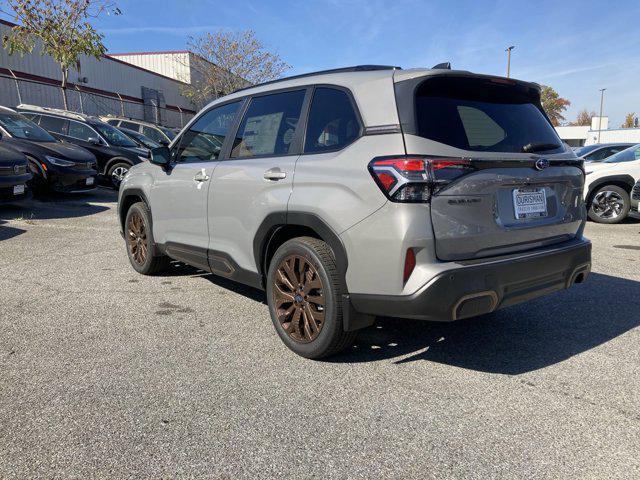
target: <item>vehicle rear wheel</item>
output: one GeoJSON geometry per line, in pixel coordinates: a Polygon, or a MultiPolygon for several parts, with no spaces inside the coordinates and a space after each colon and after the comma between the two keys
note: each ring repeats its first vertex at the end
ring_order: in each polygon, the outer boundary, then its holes
{"type": "Polygon", "coordinates": [[[626,218],[630,209],[630,201],[629,194],[621,187],[614,185],[607,185],[599,188],[592,194],[588,214],[590,219],[598,223],[613,224],[618,223],[626,218]]]}
{"type": "Polygon", "coordinates": [[[131,264],[137,272],[146,275],[154,275],[166,269],[169,263],[169,258],[160,253],[154,241],[151,226],[151,215],[147,205],[142,202],[134,203],[129,209],[125,221],[124,231],[128,256],[131,264]]]}
{"type": "Polygon", "coordinates": [[[287,347],[299,355],[312,359],[317,359],[335,354],[349,346],[355,338],[356,332],[344,332],[341,298],[344,291],[333,253],[326,243],[318,239],[310,237],[300,237],[288,241],[278,248],[270,263],[267,281],[267,296],[271,318],[278,334],[287,347]]]}
{"type": "Polygon", "coordinates": [[[118,162],[111,166],[108,171],[107,176],[110,182],[114,188],[118,189],[123,180],[125,176],[128,172],[132,165],[124,162],[118,162]]]}

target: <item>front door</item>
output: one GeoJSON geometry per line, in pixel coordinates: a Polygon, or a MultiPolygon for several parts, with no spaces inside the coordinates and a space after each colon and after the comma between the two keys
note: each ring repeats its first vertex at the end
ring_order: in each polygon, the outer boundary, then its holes
{"type": "Polygon", "coordinates": [[[213,174],[209,205],[210,261],[214,273],[230,276],[236,267],[253,272],[258,271],[253,252],[253,241],[262,221],[272,212],[285,213],[292,188],[295,163],[300,152],[301,136],[297,128],[307,92],[305,88],[252,97],[237,130],[228,158],[220,162],[213,174]]]}
{"type": "Polygon", "coordinates": [[[153,230],[155,241],[165,245],[168,254],[172,257],[208,270],[207,252],[209,237],[207,214],[207,196],[211,183],[211,179],[218,164],[218,158],[226,135],[234,119],[241,102],[237,101],[211,109],[198,118],[174,143],[171,153],[172,163],[170,168],[158,172],[150,190],[151,204],[155,207],[153,213],[153,230]]]}

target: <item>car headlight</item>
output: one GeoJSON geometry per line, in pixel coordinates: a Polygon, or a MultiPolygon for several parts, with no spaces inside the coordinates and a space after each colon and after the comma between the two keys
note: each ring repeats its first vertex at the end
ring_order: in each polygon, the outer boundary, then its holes
{"type": "Polygon", "coordinates": [[[46,156],[44,157],[48,160],[47,161],[54,165],[62,167],[70,167],[75,165],[75,162],[70,161],[50,156],[46,156]]]}

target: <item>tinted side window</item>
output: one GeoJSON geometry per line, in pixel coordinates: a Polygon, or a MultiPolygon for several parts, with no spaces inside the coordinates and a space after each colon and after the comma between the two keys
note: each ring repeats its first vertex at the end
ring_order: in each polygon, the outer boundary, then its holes
{"type": "Polygon", "coordinates": [[[166,142],[166,139],[162,133],[158,130],[154,128],[146,126],[142,126],[142,134],[157,142],[166,142]]]}
{"type": "Polygon", "coordinates": [[[87,126],[81,123],[73,121],[69,121],[68,130],[67,135],[71,137],[86,141],[93,137],[96,138],[98,137],[97,133],[87,126]]]}
{"type": "Polygon", "coordinates": [[[304,150],[305,153],[316,153],[324,151],[341,149],[357,138],[361,132],[359,122],[348,95],[343,91],[331,88],[320,87],[315,90],[310,110],[304,150]]]}
{"type": "Polygon", "coordinates": [[[131,122],[121,121],[119,125],[119,127],[126,128],[135,131],[139,131],[139,125],[131,122]]]}
{"type": "Polygon", "coordinates": [[[43,115],[42,117],[41,115],[40,126],[50,132],[62,134],[64,133],[64,128],[66,120],[59,118],[43,115]]]}
{"type": "Polygon", "coordinates": [[[241,102],[239,101],[210,110],[197,120],[183,135],[179,142],[179,146],[175,156],[177,162],[199,162],[215,160],[217,159],[229,129],[234,119],[241,102]]]}
{"type": "Polygon", "coordinates": [[[305,96],[305,90],[293,91],[253,98],[238,129],[231,154],[232,158],[257,156],[262,155],[287,155],[293,140],[300,115],[303,101],[305,96]]]}

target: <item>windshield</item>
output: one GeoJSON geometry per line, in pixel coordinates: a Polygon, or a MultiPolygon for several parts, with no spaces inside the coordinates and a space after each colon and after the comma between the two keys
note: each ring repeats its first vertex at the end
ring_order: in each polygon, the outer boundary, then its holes
{"type": "Polygon", "coordinates": [[[156,148],[161,146],[160,144],[149,138],[144,135],[134,131],[126,129],[122,129],[123,133],[137,141],[144,146],[150,149],[156,148]]]}
{"type": "Polygon", "coordinates": [[[418,135],[434,141],[465,150],[494,152],[557,151],[562,148],[562,143],[552,126],[546,118],[539,105],[539,95],[534,89],[514,83],[481,78],[445,77],[425,80],[417,89],[415,95],[415,104],[418,135]]]}
{"type": "Polygon", "coordinates": [[[56,139],[43,129],[23,116],[15,114],[0,113],[0,125],[13,137],[38,142],[56,142],[56,139]]]}
{"type": "Polygon", "coordinates": [[[110,145],[122,147],[137,147],[136,143],[134,142],[123,133],[114,127],[108,124],[104,123],[95,123],[90,126],[95,128],[107,141],[110,145]]]}
{"type": "Polygon", "coordinates": [[[624,150],[609,157],[602,162],[606,163],[616,163],[640,160],[640,143],[624,150]]]}

